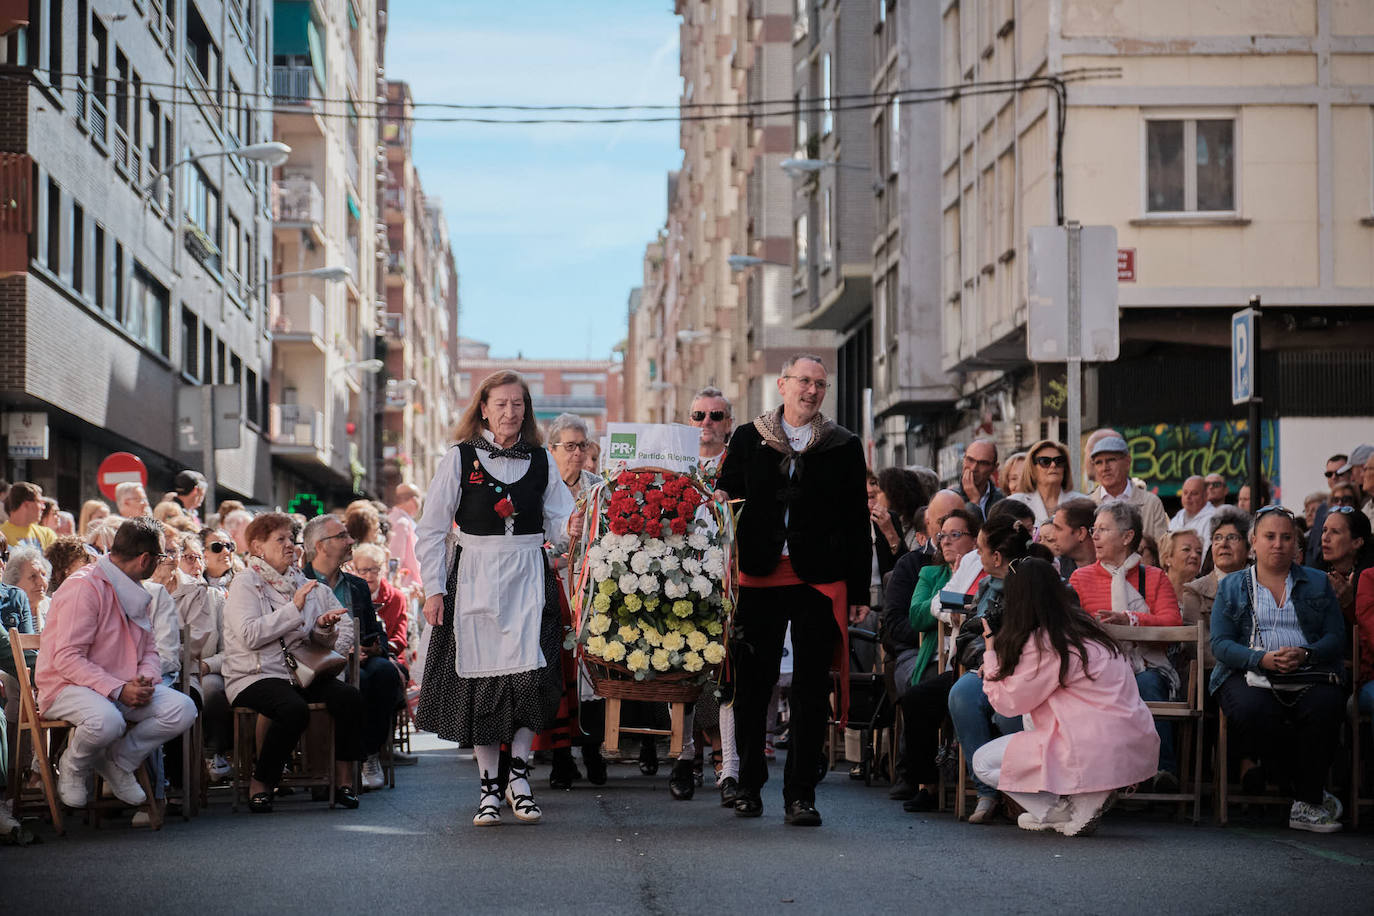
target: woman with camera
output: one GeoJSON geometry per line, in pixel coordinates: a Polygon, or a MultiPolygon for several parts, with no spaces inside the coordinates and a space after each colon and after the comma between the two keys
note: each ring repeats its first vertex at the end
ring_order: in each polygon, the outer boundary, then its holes
{"type": "Polygon", "coordinates": [[[1024,830],[1054,830],[1069,837],[1092,832],[1117,789],[1148,779],[1155,772],[1159,743],[1150,711],[1140,697],[1133,672],[1120,647],[1075,605],[1051,563],[1033,557],[1015,562],[1005,580],[1004,608],[999,627],[984,619],[983,689],[991,706],[1000,716],[1026,716],[1027,730],[989,741],[975,752],[972,769],[984,784],[993,785],[1025,809],[1016,822],[1024,830]]]}
{"type": "Polygon", "coordinates": [[[362,699],[357,689],[322,673],[306,686],[300,686],[293,653],[310,644],[332,650],[337,638],[337,624],[348,612],[340,606],[329,588],[314,580],[306,580],[295,565],[296,555],[291,516],[271,511],[254,517],[244,533],[250,549],[246,569],[234,577],[223,612],[223,659],[220,667],[229,699],[235,706],[251,708],[271,721],[259,746],[250,787],[250,812],[265,813],[272,811],[273,793],[289,757],[309,723],[308,703],[323,702],[335,724],[335,800],[345,808],[359,807],[352,786],[351,764],[362,758],[362,699]]]}
{"type": "Polygon", "coordinates": [[[939,727],[948,714],[948,695],[958,676],[954,668],[939,671],[938,658],[938,616],[943,590],[976,543],[980,528],[976,515],[964,509],[956,509],[943,518],[937,538],[940,562],[921,568],[910,605],[909,616],[911,628],[920,634],[920,644],[908,690],[901,694],[905,738],[904,770],[909,780],[919,785],[915,796],[904,801],[903,810],[914,812],[934,810],[937,805],[935,790],[938,779],[936,760],[939,727]]]}
{"type": "Polygon", "coordinates": [[[1291,829],[1326,833],[1340,830],[1341,803],[1323,787],[1334,754],[1346,703],[1342,674],[1347,635],[1339,601],[1325,573],[1297,565],[1298,530],[1295,515],[1282,506],[1266,506],[1258,511],[1250,539],[1257,561],[1249,570],[1229,576],[1220,584],[1211,617],[1211,646],[1216,659],[1209,686],[1227,720],[1236,752],[1270,770],[1262,780],[1246,770],[1241,781],[1259,784],[1272,781],[1292,791],[1293,800],[1288,820],[1291,829]]]}
{"type": "Polygon", "coordinates": [[[1020,716],[1004,716],[994,710],[985,694],[981,671],[984,644],[981,617],[1001,617],[1003,601],[1003,583],[1012,563],[1027,556],[1032,544],[1031,534],[1024,523],[1009,514],[994,512],[977,537],[978,556],[986,576],[980,583],[974,599],[973,614],[961,621],[955,656],[966,672],[955,682],[948,695],[948,711],[979,797],[969,822],[975,824],[991,823],[996,813],[997,789],[979,779],[972,766],[974,752],[994,738],[994,729],[1003,736],[1022,730],[1020,716]]]}

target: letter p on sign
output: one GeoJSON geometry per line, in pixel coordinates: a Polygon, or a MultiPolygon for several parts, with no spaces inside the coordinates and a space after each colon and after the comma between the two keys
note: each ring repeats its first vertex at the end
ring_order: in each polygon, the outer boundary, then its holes
{"type": "Polygon", "coordinates": [[[1254,371],[1258,355],[1253,348],[1255,321],[1259,318],[1255,309],[1246,309],[1234,314],[1232,318],[1232,358],[1231,362],[1232,400],[1236,405],[1249,403],[1254,397],[1254,371]]]}

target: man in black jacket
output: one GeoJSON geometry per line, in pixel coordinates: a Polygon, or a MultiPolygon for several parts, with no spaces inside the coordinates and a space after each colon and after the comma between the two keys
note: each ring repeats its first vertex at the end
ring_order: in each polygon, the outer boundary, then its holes
{"type": "MultiPolygon", "coordinates": [[[[359,689],[364,701],[362,781],[365,788],[376,789],[383,785],[380,752],[388,737],[392,713],[404,699],[404,683],[399,670],[389,656],[384,626],[377,617],[372,603],[370,589],[365,580],[342,570],[342,565],[351,558],[354,542],[341,521],[335,515],[322,515],[306,524],[304,535],[305,575],[320,581],[332,590],[342,606],[348,610],[356,628],[356,637],[361,656],[359,689]]],[[[344,645],[341,637],[338,651],[347,652],[353,647],[344,645]]]]}
{"type": "Polygon", "coordinates": [[[779,671],[784,636],[790,623],[794,666],[791,691],[791,744],[784,773],[785,822],[797,826],[819,826],[822,820],[814,805],[822,745],[828,724],[832,658],[847,644],[847,625],[866,616],[872,561],[864,452],[858,437],[819,414],[829,381],[821,358],[804,354],[787,360],[777,383],[784,405],[735,430],[718,481],[718,499],[740,500],[737,542],[742,578],[731,646],[736,680],[734,709],[740,762],[739,793],[734,806],[737,816],[754,817],[762,813],[760,791],[768,776],[764,750],[767,709],[779,671]]]}
{"type": "Polygon", "coordinates": [[[993,506],[1006,496],[993,482],[993,477],[998,468],[998,454],[996,444],[989,438],[974,439],[967,447],[962,460],[961,475],[957,489],[963,496],[969,506],[978,510],[981,518],[986,519],[993,506]]]}

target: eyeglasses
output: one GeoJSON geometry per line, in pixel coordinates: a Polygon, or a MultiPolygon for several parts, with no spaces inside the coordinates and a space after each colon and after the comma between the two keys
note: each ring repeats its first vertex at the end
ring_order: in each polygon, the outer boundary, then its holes
{"type": "Polygon", "coordinates": [[[988,460],[984,460],[976,459],[970,456],[966,455],[962,458],[965,464],[986,468],[994,467],[995,462],[988,460]]]}
{"type": "Polygon", "coordinates": [[[941,532],[936,535],[937,542],[955,541],[967,537],[971,536],[969,532],[965,531],[958,531],[956,532],[941,532]]]}
{"type": "Polygon", "coordinates": [[[183,558],[194,563],[204,563],[205,561],[204,554],[188,553],[183,554],[183,558]]]}
{"type": "MultiPolygon", "coordinates": [[[[321,542],[339,538],[345,538],[350,537],[349,533],[345,530],[334,534],[322,537],[318,540],[321,542]]],[[[299,545],[303,547],[303,544],[299,545]]]]}
{"type": "Polygon", "coordinates": [[[1205,484],[1209,488],[1224,488],[1226,485],[1224,481],[1210,481],[1205,484]]]}
{"type": "Polygon", "coordinates": [[[791,375],[785,375],[781,378],[797,381],[802,388],[813,388],[819,392],[823,392],[827,390],[829,384],[827,380],[791,375]]]}
{"type": "Polygon", "coordinates": [[[1325,478],[1330,479],[1334,477],[1340,476],[1344,476],[1342,472],[1333,470],[1326,470],[1324,473],[1325,478]]]}
{"type": "Polygon", "coordinates": [[[360,576],[368,576],[380,574],[382,568],[377,566],[365,567],[358,567],[354,566],[354,573],[360,576]]]}
{"type": "Polygon", "coordinates": [[[231,552],[233,549],[233,545],[221,542],[216,542],[207,545],[207,549],[211,552],[217,554],[228,551],[231,552]]]}
{"type": "Polygon", "coordinates": [[[1241,535],[1232,533],[1226,534],[1218,534],[1213,536],[1211,540],[1213,544],[1226,544],[1243,542],[1244,538],[1241,535]]]}
{"type": "Polygon", "coordinates": [[[1090,536],[1095,536],[1099,534],[1108,535],[1120,533],[1119,529],[1097,526],[1093,526],[1088,529],[1090,536]]]}
{"type": "Polygon", "coordinates": [[[578,442],[558,443],[551,447],[556,448],[561,448],[566,451],[584,451],[590,446],[587,441],[578,442]]]}
{"type": "Polygon", "coordinates": [[[180,557],[179,553],[168,554],[166,553],[158,553],[156,556],[158,563],[176,562],[180,557]]]}
{"type": "MultiPolygon", "coordinates": [[[[709,416],[711,422],[721,422],[726,418],[727,414],[724,410],[701,411],[699,410],[690,412],[690,419],[694,422],[701,422],[709,416]]],[[[819,390],[824,390],[826,383],[821,381],[819,390]]]]}
{"type": "Polygon", "coordinates": [[[1038,455],[1033,459],[1036,465],[1043,468],[1048,468],[1052,466],[1067,467],[1068,461],[1064,456],[1060,455],[1051,456],[1045,455],[1038,455]]]}

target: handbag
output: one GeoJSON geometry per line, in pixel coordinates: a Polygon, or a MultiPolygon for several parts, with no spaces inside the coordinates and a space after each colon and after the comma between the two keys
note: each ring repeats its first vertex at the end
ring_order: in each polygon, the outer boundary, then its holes
{"type": "Polygon", "coordinates": [[[283,638],[279,639],[293,684],[303,689],[307,688],[318,679],[334,677],[348,665],[346,658],[333,650],[313,644],[308,641],[302,643],[294,650],[288,649],[283,638]]]}
{"type": "MultiPolygon", "coordinates": [[[[1329,684],[1341,686],[1344,681],[1339,673],[1317,669],[1309,665],[1289,673],[1246,671],[1245,680],[1248,686],[1268,688],[1272,691],[1299,692],[1317,684],[1329,684]]],[[[1251,590],[1252,630],[1248,648],[1261,649],[1256,643],[1259,629],[1257,614],[1258,598],[1257,576],[1252,566],[1248,573],[1250,578],[1251,590]]]]}

